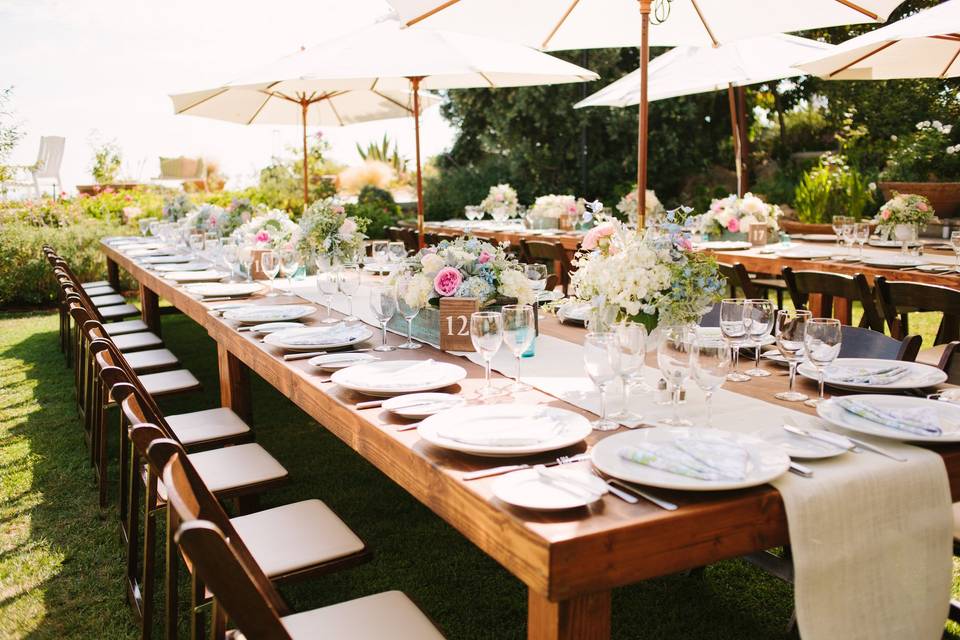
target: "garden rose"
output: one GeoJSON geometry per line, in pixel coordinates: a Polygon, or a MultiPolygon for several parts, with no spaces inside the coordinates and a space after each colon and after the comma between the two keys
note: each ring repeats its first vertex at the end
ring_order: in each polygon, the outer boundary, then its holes
{"type": "Polygon", "coordinates": [[[594,227],[586,234],[582,243],[582,247],[587,250],[592,250],[597,248],[602,240],[610,236],[614,233],[614,226],[610,223],[605,223],[594,227]]]}
{"type": "Polygon", "coordinates": [[[262,230],[256,234],[255,239],[257,243],[266,243],[270,242],[270,234],[266,230],[262,230]]]}
{"type": "Polygon", "coordinates": [[[357,228],[357,223],[351,218],[347,218],[341,225],[338,230],[338,234],[343,238],[350,238],[356,232],[357,228]]]}
{"type": "Polygon", "coordinates": [[[886,220],[890,218],[891,212],[888,210],[883,210],[881,213],[881,217],[886,220]]]}
{"type": "Polygon", "coordinates": [[[445,267],[439,271],[434,279],[434,288],[439,295],[444,296],[451,296],[455,294],[462,282],[462,276],[458,269],[451,267],[445,267]]]}
{"type": "Polygon", "coordinates": [[[734,218],[731,218],[726,225],[729,232],[734,233],[738,232],[740,227],[738,219],[734,218]]]}
{"type": "Polygon", "coordinates": [[[486,251],[482,251],[478,259],[478,264],[485,264],[490,261],[491,255],[486,251]]]}
{"type": "Polygon", "coordinates": [[[916,205],[918,210],[922,211],[926,211],[929,209],[928,208],[927,204],[923,202],[920,202],[916,205]]]}

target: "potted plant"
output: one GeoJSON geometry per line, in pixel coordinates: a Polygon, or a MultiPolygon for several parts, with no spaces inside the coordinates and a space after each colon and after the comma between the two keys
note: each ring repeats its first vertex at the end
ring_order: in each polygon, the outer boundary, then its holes
{"type": "Polygon", "coordinates": [[[916,124],[915,130],[903,136],[893,136],[894,147],[881,174],[879,186],[885,198],[894,198],[895,193],[908,193],[924,196],[941,217],[951,217],[960,213],[960,144],[954,144],[952,137],[952,125],[945,125],[938,121],[923,121],[916,124]]]}
{"type": "Polygon", "coordinates": [[[700,217],[700,232],[712,240],[746,240],[751,227],[757,225],[765,226],[768,230],[767,237],[768,242],[778,240],[779,225],[778,221],[782,213],[779,206],[767,204],[760,198],[751,193],[747,193],[741,198],[733,194],[721,199],[713,200],[708,211],[700,217]]]}
{"type": "Polygon", "coordinates": [[[883,205],[875,218],[878,228],[883,236],[902,242],[902,251],[906,253],[908,244],[917,240],[920,230],[933,220],[935,212],[930,202],[925,196],[914,194],[899,194],[894,191],[894,197],[883,205]]]}

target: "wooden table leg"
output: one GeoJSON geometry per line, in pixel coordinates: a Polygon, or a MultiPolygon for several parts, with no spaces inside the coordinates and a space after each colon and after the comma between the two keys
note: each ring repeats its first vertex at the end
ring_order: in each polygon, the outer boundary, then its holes
{"type": "Polygon", "coordinates": [[[110,285],[115,291],[120,292],[119,268],[117,263],[108,257],[107,260],[107,278],[110,285]]]}
{"type": "Polygon", "coordinates": [[[531,589],[528,593],[528,640],[609,640],[611,633],[611,592],[607,591],[585,595],[554,603],[531,589]]]}
{"type": "Polygon", "coordinates": [[[221,406],[232,408],[238,416],[249,424],[252,419],[250,396],[249,370],[246,365],[218,343],[218,359],[221,406]]]}
{"type": "Polygon", "coordinates": [[[159,305],[159,296],[154,292],[142,283],[140,283],[139,288],[142,320],[147,325],[148,329],[158,335],[160,335],[161,327],[159,305]]]}
{"type": "Polygon", "coordinates": [[[852,325],[852,304],[850,300],[846,298],[838,297],[834,299],[833,308],[833,315],[829,317],[837,318],[844,325],[852,325]]]}

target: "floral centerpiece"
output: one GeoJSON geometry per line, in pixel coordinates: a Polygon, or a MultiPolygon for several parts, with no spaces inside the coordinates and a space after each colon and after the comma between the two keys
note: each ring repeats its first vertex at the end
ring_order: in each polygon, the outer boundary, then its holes
{"type": "MultiPolygon", "coordinates": [[[[627,218],[627,221],[634,225],[638,224],[638,190],[636,186],[622,198],[616,206],[616,209],[627,218]]],[[[649,220],[660,216],[665,213],[665,209],[657,197],[653,190],[647,189],[645,199],[645,219],[649,220]]]]}
{"type": "Polygon", "coordinates": [[[516,191],[508,184],[499,184],[491,187],[488,194],[480,204],[480,209],[492,216],[495,210],[505,211],[510,216],[516,215],[518,208],[518,199],[516,191]]]}
{"type": "Polygon", "coordinates": [[[721,298],[725,283],[719,272],[715,259],[705,254],[692,251],[691,235],[697,218],[686,218],[689,209],[666,211],[662,221],[652,223],[644,230],[634,230],[612,217],[605,217],[584,237],[581,250],[574,261],[577,270],[571,276],[571,286],[574,296],[595,306],[612,306],[616,311],[616,321],[629,320],[641,322],[651,330],[657,326],[695,323],[721,298]]]}
{"type": "Polygon", "coordinates": [[[177,222],[184,218],[194,209],[194,205],[186,194],[181,193],[164,200],[162,207],[162,217],[166,220],[177,222]]]}
{"type": "Polygon", "coordinates": [[[741,198],[733,194],[725,198],[713,200],[709,210],[700,217],[700,232],[712,236],[720,237],[730,234],[746,233],[751,226],[759,224],[764,225],[773,233],[779,230],[778,220],[782,213],[780,206],[767,204],[760,198],[751,193],[747,193],[741,198]]]}
{"type": "Polygon", "coordinates": [[[254,209],[253,217],[241,225],[238,232],[243,238],[252,237],[257,249],[262,249],[294,248],[300,241],[300,226],[292,220],[287,212],[279,209],[268,209],[264,208],[254,209]]]}
{"type": "MultiPolygon", "coordinates": [[[[529,215],[535,221],[549,221],[548,224],[563,229],[572,229],[581,219],[585,211],[585,202],[571,195],[555,195],[551,194],[538,197],[531,208],[529,215]]],[[[548,226],[540,223],[536,226],[548,226]]]]}
{"type": "Polygon", "coordinates": [[[240,215],[216,205],[207,203],[199,206],[190,212],[186,217],[187,224],[194,230],[203,232],[214,231],[221,236],[228,236],[239,227],[241,222],[240,215]]]}
{"type": "Polygon", "coordinates": [[[920,228],[926,225],[933,220],[935,212],[928,199],[924,196],[913,194],[896,194],[882,206],[875,219],[881,233],[886,237],[893,235],[896,239],[905,243],[912,240],[916,240],[920,228]]]}
{"type": "Polygon", "coordinates": [[[331,255],[335,260],[346,263],[358,260],[363,250],[363,243],[366,238],[365,233],[368,222],[367,218],[356,218],[347,216],[346,210],[338,199],[332,197],[316,201],[308,207],[300,221],[300,245],[303,250],[331,255]]]}
{"type": "Polygon", "coordinates": [[[522,272],[516,259],[506,252],[502,246],[475,238],[460,237],[452,241],[441,241],[436,247],[426,247],[407,263],[405,273],[414,276],[414,285],[408,290],[407,301],[411,306],[422,307],[431,306],[438,307],[442,297],[471,297],[480,299],[480,307],[490,306],[502,298],[514,299],[521,304],[532,304],[535,299],[535,294],[527,278],[522,272]]]}

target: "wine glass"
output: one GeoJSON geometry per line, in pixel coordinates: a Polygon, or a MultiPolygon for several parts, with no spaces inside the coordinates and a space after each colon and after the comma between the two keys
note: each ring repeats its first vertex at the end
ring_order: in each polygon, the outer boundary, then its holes
{"type": "Polygon", "coordinates": [[[624,392],[623,409],[612,417],[621,419],[636,420],[642,419],[642,415],[634,414],[630,408],[630,402],[634,389],[641,386],[647,346],[648,333],[645,324],[631,321],[625,321],[617,325],[614,329],[620,354],[620,375],[623,381],[624,392]]]}
{"type": "Polygon", "coordinates": [[[538,293],[545,290],[548,273],[546,265],[541,263],[528,263],[523,265],[523,273],[529,282],[532,289],[538,293]]]}
{"type": "Polygon", "coordinates": [[[950,243],[956,257],[956,263],[955,270],[960,273],[960,231],[952,231],[950,237],[950,243]]]}
{"type": "Polygon", "coordinates": [[[835,239],[837,254],[839,255],[841,250],[842,230],[844,225],[851,219],[847,216],[843,215],[834,215],[831,219],[831,225],[835,235],[835,239]]]}
{"type": "Polygon", "coordinates": [[[745,374],[752,377],[766,377],[771,374],[767,371],[760,368],[760,350],[763,339],[769,335],[773,327],[775,319],[775,309],[773,303],[766,299],[748,299],[744,306],[744,317],[748,335],[755,348],[754,368],[746,371],[745,374]]]}
{"type": "Polygon", "coordinates": [[[287,293],[292,294],[292,276],[300,269],[300,254],[296,249],[290,248],[280,250],[279,254],[281,266],[282,275],[287,278],[287,293]]]}
{"type": "Polygon", "coordinates": [[[138,219],[138,225],[141,236],[145,237],[150,229],[150,224],[156,219],[149,217],[142,217],[138,219]]]}
{"type": "Polygon", "coordinates": [[[150,235],[155,237],[158,236],[160,227],[161,221],[157,219],[151,219],[148,226],[150,233],[150,235]]]}
{"type": "Polygon", "coordinates": [[[383,352],[396,351],[396,347],[386,344],[386,330],[387,324],[397,311],[397,299],[395,287],[384,283],[378,283],[371,286],[370,293],[370,307],[376,317],[380,323],[382,332],[382,340],[381,345],[373,348],[374,351],[383,352]]]}
{"type": "Polygon", "coordinates": [[[732,362],[730,349],[720,340],[703,337],[698,337],[694,340],[690,353],[690,359],[691,377],[700,389],[705,392],[706,414],[706,428],[712,428],[712,399],[714,392],[722,386],[731,367],[732,362]]]}
{"type": "Polygon", "coordinates": [[[204,246],[204,235],[200,232],[194,232],[189,235],[189,246],[192,252],[198,257],[202,257],[204,246]]]}
{"type": "Polygon", "coordinates": [[[865,222],[861,222],[855,224],[854,231],[854,236],[855,240],[859,246],[859,251],[858,260],[862,263],[864,256],[864,245],[869,239],[871,232],[871,227],[869,223],[865,222]]]}
{"type": "Polygon", "coordinates": [[[818,398],[807,400],[804,405],[814,407],[824,401],[824,383],[825,368],[838,358],[841,346],[842,332],[840,320],[829,318],[812,318],[806,323],[803,340],[807,359],[817,371],[819,388],[818,398]]]}
{"type": "Polygon", "coordinates": [[[237,282],[235,271],[240,259],[239,252],[239,248],[235,238],[226,238],[222,240],[221,255],[223,261],[230,270],[229,282],[237,282]]]}
{"type": "Polygon", "coordinates": [[[504,320],[501,312],[472,312],[470,319],[470,337],[474,348],[481,356],[485,364],[485,387],[479,391],[478,395],[486,397],[499,393],[491,384],[491,361],[501,346],[503,339],[504,320]]]}
{"type": "Polygon", "coordinates": [[[518,305],[504,305],[501,312],[503,317],[503,340],[516,359],[517,363],[515,382],[508,390],[515,392],[526,390],[528,386],[520,382],[520,375],[521,359],[534,340],[535,332],[534,307],[528,303],[518,305]]]}
{"type": "Polygon", "coordinates": [[[239,249],[239,261],[246,276],[246,282],[252,282],[252,268],[255,258],[255,249],[253,244],[245,242],[239,249]]]}
{"type": "Polygon", "coordinates": [[[403,242],[399,241],[388,242],[388,247],[387,249],[389,261],[399,264],[406,258],[407,254],[406,248],[403,242]]]}
{"type": "Polygon", "coordinates": [[[812,318],[812,312],[804,310],[779,310],[775,322],[775,336],[778,349],[790,366],[788,391],[776,393],[774,397],[781,400],[793,402],[803,401],[808,398],[805,394],[793,391],[797,365],[803,357],[804,347],[804,336],[806,323],[812,318]]]}
{"type": "Polygon", "coordinates": [[[690,376],[690,357],[689,353],[690,341],[689,328],[684,326],[660,327],[661,336],[657,349],[657,359],[660,372],[667,383],[671,393],[672,417],[658,421],[663,424],[671,426],[691,426],[691,421],[679,417],[680,394],[685,380],[690,376]]]}
{"type": "Polygon", "coordinates": [[[274,289],[274,281],[280,270],[280,258],[276,251],[269,250],[262,252],[259,259],[261,271],[268,277],[270,284],[269,290],[265,297],[275,297],[279,295],[274,289]]]}
{"type": "Polygon", "coordinates": [[[347,299],[348,305],[348,315],[343,319],[348,322],[355,322],[360,319],[353,314],[353,296],[359,289],[361,282],[361,273],[359,265],[353,264],[342,266],[339,275],[339,291],[344,294],[347,299]]]}
{"type": "Polygon", "coordinates": [[[420,302],[416,297],[417,293],[415,289],[416,285],[414,277],[409,275],[401,275],[396,282],[396,287],[397,307],[401,314],[407,322],[408,329],[407,334],[407,341],[398,347],[402,349],[419,349],[422,345],[413,341],[412,336],[412,323],[414,319],[418,314],[422,306],[420,302]]]}
{"type": "Polygon", "coordinates": [[[600,417],[592,423],[593,429],[599,431],[611,431],[619,428],[619,423],[608,418],[607,409],[607,395],[609,387],[620,376],[620,351],[616,335],[611,332],[591,332],[586,335],[583,347],[584,364],[587,375],[600,391],[601,403],[600,417]]]}
{"type": "Polygon", "coordinates": [[[381,265],[388,260],[388,250],[389,242],[385,240],[373,240],[371,243],[371,256],[374,264],[381,265]]]}
{"type": "Polygon", "coordinates": [[[740,346],[748,340],[748,325],[750,318],[744,318],[745,299],[733,298],[721,300],[720,323],[721,333],[729,346],[733,351],[733,371],[727,376],[727,380],[734,382],[745,382],[751,380],[750,376],[738,371],[740,346]]]}
{"type": "Polygon", "coordinates": [[[335,324],[340,321],[332,316],[332,305],[334,296],[339,290],[338,263],[328,254],[317,254],[315,261],[318,270],[317,275],[317,285],[318,289],[324,296],[324,303],[327,309],[327,315],[321,322],[325,324],[335,324]]]}
{"type": "Polygon", "coordinates": [[[843,259],[847,261],[853,260],[852,253],[852,247],[856,240],[855,235],[857,222],[852,219],[854,218],[849,218],[847,222],[841,227],[841,239],[846,248],[843,259]]]}

